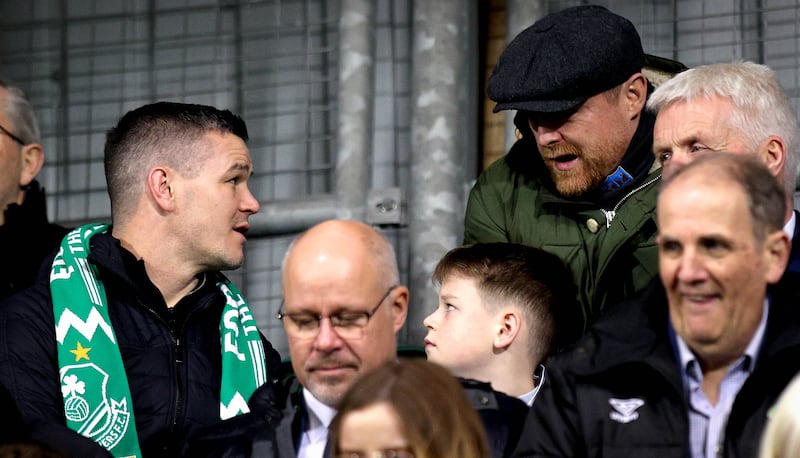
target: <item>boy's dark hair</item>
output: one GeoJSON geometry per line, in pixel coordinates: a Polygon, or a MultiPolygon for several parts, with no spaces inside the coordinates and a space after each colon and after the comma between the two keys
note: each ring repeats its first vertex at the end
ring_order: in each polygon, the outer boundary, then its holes
{"type": "Polygon", "coordinates": [[[576,340],[581,330],[577,328],[582,323],[581,310],[576,300],[577,296],[572,274],[559,257],[541,249],[521,244],[499,243],[480,243],[458,247],[450,251],[439,261],[432,276],[434,283],[440,285],[449,277],[458,276],[474,280],[481,298],[486,306],[491,308],[506,303],[512,303],[519,307],[530,325],[528,331],[532,354],[539,363],[553,352],[576,340]]]}

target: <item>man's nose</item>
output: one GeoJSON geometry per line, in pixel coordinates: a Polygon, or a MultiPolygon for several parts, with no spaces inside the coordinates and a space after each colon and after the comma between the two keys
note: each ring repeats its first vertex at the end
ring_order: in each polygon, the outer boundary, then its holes
{"type": "Polygon", "coordinates": [[[319,325],[319,330],[314,343],[315,348],[321,351],[330,351],[339,347],[342,343],[342,339],[335,330],[334,326],[331,323],[330,319],[326,317],[321,319],[319,325]]]}
{"type": "Polygon", "coordinates": [[[680,281],[689,283],[699,281],[705,279],[707,275],[707,271],[702,260],[694,250],[686,250],[681,257],[677,276],[680,281]]]}
{"type": "Polygon", "coordinates": [[[540,146],[548,146],[563,141],[563,137],[558,129],[544,125],[536,125],[534,131],[534,135],[537,141],[540,146]]]}
{"type": "Polygon", "coordinates": [[[260,204],[259,202],[249,189],[250,188],[245,185],[244,194],[240,203],[240,210],[245,213],[254,214],[258,212],[260,208],[260,204]]]}

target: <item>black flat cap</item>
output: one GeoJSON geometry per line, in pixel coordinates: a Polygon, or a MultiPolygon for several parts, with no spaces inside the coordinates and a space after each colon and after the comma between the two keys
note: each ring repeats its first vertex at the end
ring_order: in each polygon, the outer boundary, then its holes
{"type": "Polygon", "coordinates": [[[497,103],[494,112],[512,109],[537,112],[558,112],[573,109],[591,96],[612,88],[624,82],[633,74],[640,71],[644,62],[644,54],[639,35],[630,21],[600,6],[591,5],[573,7],[547,15],[517,35],[502,53],[488,83],[487,96],[497,103]]]}

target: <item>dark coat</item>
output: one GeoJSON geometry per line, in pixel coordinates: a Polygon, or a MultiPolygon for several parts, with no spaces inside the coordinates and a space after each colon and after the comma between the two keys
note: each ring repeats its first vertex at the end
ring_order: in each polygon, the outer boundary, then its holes
{"type": "MultiPolygon", "coordinates": [[[[220,403],[221,352],[219,325],[225,298],[216,286],[221,274],[209,272],[202,287],[185,297],[173,309],[168,309],[161,294],[148,278],[142,261],[138,261],[109,234],[99,234],[92,238],[89,262],[95,266],[106,291],[110,319],[116,335],[129,384],[140,445],[144,456],[175,456],[186,435],[198,427],[219,421],[220,403]]],[[[41,278],[35,285],[0,304],[0,382],[8,387],[27,421],[41,420],[66,424],[59,379],[52,300],[47,278],[41,278]]],[[[279,356],[265,340],[269,374],[277,370],[279,356]]]]}
{"type": "Polygon", "coordinates": [[[56,425],[43,421],[26,424],[10,393],[4,386],[0,385],[0,410],[3,416],[3,426],[0,430],[0,446],[3,450],[0,455],[5,456],[40,456],[34,453],[52,453],[52,456],[60,456],[80,458],[111,458],[112,456],[107,450],[92,440],[81,435],[65,426],[56,425]]]}
{"type": "Polygon", "coordinates": [[[49,223],[47,217],[45,193],[34,180],[26,192],[22,205],[12,204],[6,209],[5,222],[0,228],[0,243],[4,248],[3,261],[0,265],[0,300],[26,288],[33,284],[43,260],[52,253],[68,230],[61,226],[49,223]]]}
{"type": "MultiPolygon", "coordinates": [[[[663,288],[657,279],[638,299],[616,307],[583,337],[574,349],[552,360],[548,365],[548,376],[531,410],[515,456],[611,457],[642,456],[686,458],[689,450],[689,419],[676,351],[668,330],[668,310],[663,288]],[[622,400],[640,399],[644,404],[621,414],[610,403],[611,398],[622,400]]],[[[767,412],[800,367],[800,308],[795,287],[783,283],[770,289],[770,306],[766,330],[754,370],[736,396],[725,431],[724,457],[757,457],[760,437],[767,418],[767,412]]]]}
{"type": "Polygon", "coordinates": [[[795,217],[795,224],[789,260],[786,269],[787,272],[789,272],[800,275],[800,213],[796,210],[794,211],[795,217]]]}
{"type": "MultiPolygon", "coordinates": [[[[247,457],[270,458],[294,458],[299,444],[306,409],[300,384],[295,377],[290,375],[279,382],[262,385],[252,396],[249,402],[251,412],[198,430],[189,440],[184,449],[182,455],[188,458],[243,458],[247,457]]],[[[326,456],[330,455],[326,449],[326,456]]]]}
{"type": "Polygon", "coordinates": [[[465,379],[460,379],[461,383],[470,402],[479,415],[485,430],[493,458],[503,458],[511,456],[522,433],[525,420],[529,409],[527,405],[519,399],[494,390],[489,383],[465,379]]]}
{"type": "MultiPolygon", "coordinates": [[[[186,458],[206,457],[239,458],[253,457],[264,458],[295,458],[306,416],[306,408],[300,385],[292,375],[281,383],[265,384],[255,392],[250,401],[251,413],[203,429],[193,436],[183,453],[186,458]]],[[[510,456],[521,433],[529,407],[518,399],[493,390],[488,383],[466,380],[460,380],[468,398],[477,411],[486,429],[493,458],[502,458],[510,456]]],[[[330,456],[330,450],[326,448],[325,457],[330,456]]]]}

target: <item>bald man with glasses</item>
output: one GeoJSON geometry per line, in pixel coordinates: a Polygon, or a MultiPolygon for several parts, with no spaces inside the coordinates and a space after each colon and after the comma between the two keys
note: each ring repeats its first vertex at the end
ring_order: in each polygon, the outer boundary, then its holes
{"type": "Polygon", "coordinates": [[[399,276],[395,254],[391,244],[373,228],[355,221],[327,221],[312,228],[290,245],[283,263],[283,280],[284,302],[280,315],[288,338],[292,367],[300,385],[307,418],[300,435],[294,438],[299,457],[322,457],[326,443],[327,427],[335,414],[334,408],[347,390],[360,375],[396,358],[396,335],[405,322],[408,306],[408,288],[399,285],[399,276]]]}
{"type": "Polygon", "coordinates": [[[344,309],[333,313],[326,317],[322,315],[304,311],[289,313],[281,311],[277,314],[277,318],[285,321],[288,334],[297,336],[303,339],[315,339],[321,330],[323,318],[328,318],[337,335],[346,339],[358,339],[362,337],[370,318],[375,314],[391,293],[399,285],[395,285],[390,287],[375,306],[370,311],[356,311],[344,309]]]}
{"type": "Polygon", "coordinates": [[[36,276],[43,259],[53,251],[67,231],[64,227],[48,223],[44,191],[35,179],[44,164],[44,152],[40,142],[40,134],[33,108],[21,89],[0,79],[0,243],[4,248],[6,262],[0,263],[0,299],[7,297],[31,285],[36,276]]]}
{"type": "Polygon", "coordinates": [[[284,301],[277,316],[281,320],[287,336],[294,376],[278,384],[264,386],[253,395],[250,402],[252,414],[199,433],[184,452],[186,456],[230,456],[319,458],[330,454],[326,449],[328,426],[336,413],[335,407],[348,389],[361,375],[397,358],[397,334],[404,325],[408,309],[409,290],[400,284],[396,255],[391,243],[374,228],[356,221],[332,220],[318,224],[297,237],[287,250],[282,267],[284,301]]]}

